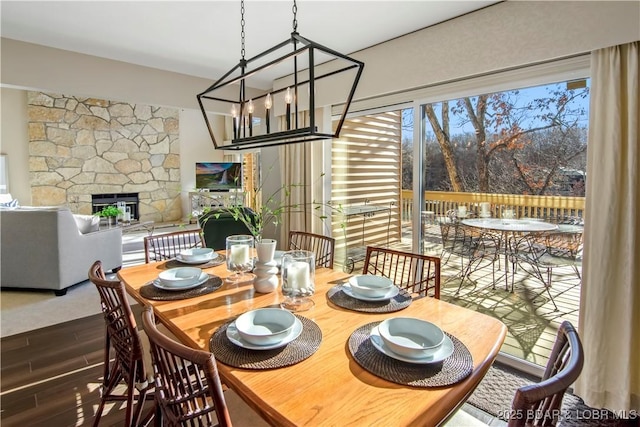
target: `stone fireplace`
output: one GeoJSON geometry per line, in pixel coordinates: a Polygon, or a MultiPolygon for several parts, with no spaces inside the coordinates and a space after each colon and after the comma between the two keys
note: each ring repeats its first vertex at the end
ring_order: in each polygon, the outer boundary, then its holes
{"type": "Polygon", "coordinates": [[[99,195],[136,195],[135,216],[138,220],[161,222],[179,220],[182,216],[180,199],[179,112],[175,109],[31,91],[28,94],[28,117],[30,182],[32,194],[32,204],[37,206],[68,205],[74,213],[91,214],[95,212],[94,196],[99,195]]]}

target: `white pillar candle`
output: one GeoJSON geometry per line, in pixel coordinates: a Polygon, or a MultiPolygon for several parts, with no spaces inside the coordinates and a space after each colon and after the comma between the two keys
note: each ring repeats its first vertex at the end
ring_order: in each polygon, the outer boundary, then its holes
{"type": "Polygon", "coordinates": [[[466,215],[467,211],[467,210],[466,206],[458,206],[458,214],[462,216],[466,215]]]}
{"type": "Polygon", "coordinates": [[[490,204],[487,202],[482,202],[481,204],[480,202],[481,213],[486,214],[490,212],[490,204]]]}
{"type": "Polygon", "coordinates": [[[231,246],[231,262],[236,265],[247,264],[249,263],[249,245],[242,244],[239,244],[231,246]]]}
{"type": "Polygon", "coordinates": [[[309,264],[305,262],[294,262],[287,267],[287,278],[288,284],[291,289],[305,289],[309,287],[310,281],[310,271],[309,264]]]}

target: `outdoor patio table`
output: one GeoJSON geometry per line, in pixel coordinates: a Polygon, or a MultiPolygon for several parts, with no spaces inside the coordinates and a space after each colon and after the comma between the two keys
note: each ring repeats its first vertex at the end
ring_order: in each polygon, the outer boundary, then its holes
{"type": "MultiPolygon", "coordinates": [[[[502,322],[486,315],[432,298],[417,299],[402,311],[402,316],[417,317],[434,322],[465,346],[471,356],[468,376],[450,385],[439,387],[416,387],[385,380],[361,367],[350,351],[350,339],[356,330],[398,314],[390,313],[363,313],[342,308],[332,304],[326,294],[334,286],[345,281],[350,276],[342,271],[318,268],[315,277],[314,309],[298,313],[307,322],[312,321],[321,332],[321,343],[312,355],[293,365],[271,369],[240,369],[218,361],[218,369],[222,380],[272,425],[295,426],[415,425],[434,426],[447,419],[470,395],[493,362],[504,341],[506,328],[502,322]]],[[[281,290],[264,294],[254,292],[252,283],[227,284],[214,292],[192,298],[173,301],[147,300],[140,295],[139,289],[157,277],[165,267],[166,261],[123,268],[118,274],[132,297],[140,303],[153,306],[157,320],[166,326],[183,343],[194,348],[209,350],[215,332],[244,312],[261,307],[276,306],[284,299],[281,290]]],[[[224,278],[229,274],[224,265],[204,269],[209,273],[224,278]]],[[[408,365],[390,358],[393,363],[408,365]]]]}
{"type": "MultiPolygon", "coordinates": [[[[533,219],[510,219],[488,218],[474,218],[472,219],[465,219],[461,221],[462,224],[481,229],[500,233],[500,247],[503,251],[505,263],[505,269],[508,264],[510,237],[518,233],[547,232],[557,230],[558,225],[533,219]]],[[[508,276],[505,271],[505,289],[508,289],[508,276]]]]}

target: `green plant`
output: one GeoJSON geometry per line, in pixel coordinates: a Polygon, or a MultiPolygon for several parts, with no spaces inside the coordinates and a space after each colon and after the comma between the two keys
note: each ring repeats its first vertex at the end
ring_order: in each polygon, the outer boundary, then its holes
{"type": "Polygon", "coordinates": [[[123,214],[122,210],[113,205],[109,205],[111,206],[106,206],[100,211],[95,214],[99,216],[102,217],[116,217],[119,215],[123,214]]]}

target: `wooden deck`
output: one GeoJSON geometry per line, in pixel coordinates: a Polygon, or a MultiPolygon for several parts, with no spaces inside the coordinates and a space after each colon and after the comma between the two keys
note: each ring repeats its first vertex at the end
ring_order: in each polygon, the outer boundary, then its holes
{"type": "MultiPolygon", "coordinates": [[[[485,263],[466,280],[458,293],[461,260],[453,255],[448,259],[446,254],[442,260],[442,279],[441,298],[452,303],[486,313],[503,321],[508,327],[507,337],[502,348],[502,352],[541,366],[546,365],[560,323],[565,320],[570,320],[577,328],[579,317],[580,280],[571,267],[554,268],[550,293],[559,309],[555,309],[542,283],[534,276],[520,269],[516,272],[514,280],[514,292],[510,291],[511,273],[509,273],[509,290],[505,290],[504,265],[501,271],[496,268],[496,284],[493,288],[492,264],[485,263]]],[[[441,256],[442,247],[438,225],[434,225],[425,230],[426,239],[423,252],[429,255],[441,256]]],[[[411,230],[405,224],[402,241],[391,245],[400,249],[411,250],[411,230]]],[[[357,265],[356,270],[363,267],[357,265]]]]}

